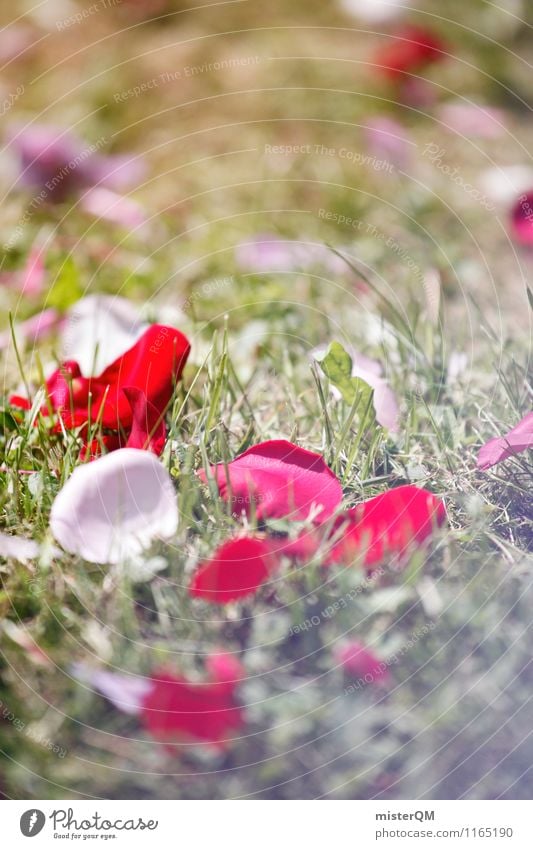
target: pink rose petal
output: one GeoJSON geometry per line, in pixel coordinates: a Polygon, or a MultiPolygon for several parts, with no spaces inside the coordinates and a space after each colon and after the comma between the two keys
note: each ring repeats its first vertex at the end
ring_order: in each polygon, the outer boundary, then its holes
{"type": "Polygon", "coordinates": [[[501,137],[506,132],[505,114],[502,110],[488,106],[460,101],[454,101],[441,105],[438,116],[447,129],[453,130],[458,134],[467,138],[474,137],[492,139],[501,137]]]}
{"type": "MultiPolygon", "coordinates": [[[[227,465],[221,464],[211,467],[211,475],[215,477],[221,497],[234,505],[236,514],[244,511],[251,513],[254,507],[257,519],[288,517],[295,519],[307,519],[312,512],[323,521],[333,514],[342,501],[342,491],[341,484],[320,455],[301,448],[285,440],[271,440],[252,447],[227,465]]],[[[198,473],[205,483],[206,477],[203,470],[198,473]]]]}
{"type": "MultiPolygon", "coordinates": [[[[18,344],[31,344],[46,337],[60,327],[63,321],[61,314],[54,308],[48,308],[15,326],[15,337],[18,344]]],[[[8,348],[12,343],[11,331],[7,330],[0,333],[0,349],[8,348]]]]}
{"type": "Polygon", "coordinates": [[[477,468],[484,471],[506,459],[527,449],[533,447],[533,411],[525,416],[517,425],[501,437],[496,437],[488,441],[479,451],[477,463],[477,468]]]}
{"type": "Polygon", "coordinates": [[[95,187],[85,193],[81,200],[80,205],[84,211],[96,217],[119,225],[125,229],[130,230],[140,229],[147,224],[147,216],[142,206],[137,202],[129,198],[120,195],[108,189],[101,187],[95,187]]]}

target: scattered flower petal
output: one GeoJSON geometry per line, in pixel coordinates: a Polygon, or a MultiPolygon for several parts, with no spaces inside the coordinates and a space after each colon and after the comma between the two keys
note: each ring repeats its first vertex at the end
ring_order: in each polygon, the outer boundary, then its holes
{"type": "Polygon", "coordinates": [[[138,202],[102,187],[98,187],[90,190],[83,195],[80,204],[84,211],[96,217],[119,225],[128,231],[142,229],[147,223],[147,217],[144,209],[138,202]]]}
{"type": "Polygon", "coordinates": [[[99,153],[98,143],[85,143],[67,130],[49,126],[34,124],[33,125],[13,127],[10,133],[11,146],[19,157],[21,172],[19,180],[22,185],[37,188],[44,192],[44,198],[49,201],[60,201],[91,186],[103,184],[112,188],[123,187],[126,183],[130,184],[138,178],[141,166],[139,162],[120,156],[106,156],[99,153]]]}
{"type": "Polygon", "coordinates": [[[405,485],[390,490],[352,508],[337,518],[334,533],[343,527],[342,537],[334,543],[328,557],[328,562],[347,563],[363,555],[364,566],[372,567],[387,557],[393,556],[403,558],[407,555],[413,546],[424,544],[432,535],[436,527],[444,523],[446,516],[443,502],[430,492],[412,485],[405,485]]]}
{"type": "Polygon", "coordinates": [[[493,438],[483,445],[478,454],[477,468],[484,471],[512,456],[522,452],[533,446],[533,411],[525,416],[520,422],[503,436],[493,438]]]}
{"type": "MultiPolygon", "coordinates": [[[[115,431],[102,439],[108,451],[121,447],[131,437],[133,447],[140,447],[142,442],[146,442],[149,448],[157,453],[162,450],[164,417],[172,396],[175,382],[179,379],[190,350],[189,342],[183,334],[173,328],[161,325],[151,325],[134,345],[96,377],[83,377],[77,362],[67,360],[46,381],[47,401],[41,408],[42,415],[49,415],[48,400],[66,428],[82,428],[81,437],[86,436],[88,423],[98,421],[106,429],[115,431]]],[[[27,403],[18,396],[11,396],[10,404],[28,409],[27,403]]],[[[98,441],[89,446],[89,454],[99,453],[98,441]]]]}
{"type": "Polygon", "coordinates": [[[138,555],[156,539],[169,539],[175,534],[178,523],[177,497],[170,476],[165,468],[151,453],[129,448],[124,448],[77,467],[55,499],[52,507],[50,524],[53,535],[65,550],[94,563],[118,563],[138,555]]]}
{"type": "Polygon", "coordinates": [[[382,683],[389,677],[389,673],[386,663],[380,659],[373,651],[368,648],[361,641],[353,640],[335,649],[335,654],[336,660],[342,667],[347,675],[354,679],[358,679],[367,684],[382,683]]]}
{"type": "MultiPolygon", "coordinates": [[[[294,520],[306,520],[311,514],[324,520],[333,514],[342,501],[342,489],[341,484],[320,455],[297,446],[285,440],[271,440],[253,446],[227,465],[221,464],[210,467],[211,476],[215,478],[221,498],[234,504],[234,513],[255,513],[258,519],[289,517],[294,520]]],[[[207,478],[202,469],[198,474],[205,484],[207,478]]]]}
{"type": "Polygon", "coordinates": [[[189,591],[192,596],[217,604],[225,604],[254,594],[263,583],[268,580],[276,566],[276,559],[273,555],[271,545],[263,540],[249,537],[243,537],[238,539],[228,541],[219,547],[210,560],[200,565],[193,578],[189,591]]]}
{"type": "Polygon", "coordinates": [[[127,398],[132,410],[132,423],[126,446],[127,447],[150,451],[159,456],[163,451],[166,439],[166,428],[163,414],[152,404],[148,401],[144,391],[134,387],[127,387],[122,390],[127,398]]]}
{"type": "MultiPolygon", "coordinates": [[[[64,320],[60,313],[54,308],[49,308],[14,326],[15,338],[18,345],[30,345],[46,337],[60,328],[64,320]]],[[[11,347],[13,341],[11,332],[6,330],[0,333],[0,350],[11,347]]]]}
{"type": "Polygon", "coordinates": [[[11,535],[0,532],[0,557],[7,558],[12,558],[20,562],[25,563],[29,560],[35,559],[39,556],[40,546],[36,541],[30,540],[19,536],[11,535]]]}
{"type": "Polygon", "coordinates": [[[396,19],[404,15],[408,8],[411,0],[341,0],[341,7],[345,12],[371,24],[376,23],[385,23],[396,19]]]}
{"type": "Polygon", "coordinates": [[[261,273],[268,272],[307,271],[320,266],[333,273],[346,273],[348,267],[345,262],[325,245],[287,239],[273,234],[264,233],[241,243],[235,249],[236,260],[239,267],[245,271],[261,273]]]}
{"type": "Polygon", "coordinates": [[[501,137],[506,132],[505,115],[502,109],[456,100],[442,105],[438,111],[438,116],[447,129],[452,130],[458,134],[467,138],[474,137],[492,139],[501,137]]]}
{"type": "Polygon", "coordinates": [[[533,245],[533,191],[529,191],[519,197],[511,211],[511,230],[513,238],[519,243],[525,246],[529,246],[533,245]]]}
{"type": "Polygon", "coordinates": [[[533,186],[533,167],[526,165],[516,165],[514,166],[501,166],[489,168],[482,172],[480,180],[482,188],[491,200],[501,205],[509,205],[515,202],[518,197],[533,186]]]}
{"type": "MultiPolygon", "coordinates": [[[[383,369],[380,363],[356,351],[352,348],[348,348],[346,352],[351,359],[351,376],[364,380],[374,391],[373,402],[376,418],[379,424],[393,432],[397,432],[399,428],[399,407],[395,394],[383,376],[383,369]]],[[[321,346],[311,352],[313,358],[320,362],[328,351],[328,346],[321,346]]],[[[334,398],[338,400],[342,397],[341,392],[331,382],[330,390],[334,398]]]]}
{"type": "Polygon", "coordinates": [[[446,46],[439,36],[431,30],[418,26],[408,25],[389,35],[387,42],[378,49],[374,55],[373,62],[379,72],[393,80],[401,80],[405,74],[415,74],[429,65],[443,60],[447,54],[446,46]]]}
{"type": "Polygon", "coordinates": [[[152,684],[149,678],[138,677],[92,668],[84,663],[77,663],[71,668],[72,673],[79,681],[92,687],[103,695],[116,707],[125,714],[137,716],[141,713],[143,701],[152,688],[152,684]]]}
{"type": "Polygon", "coordinates": [[[398,167],[404,168],[409,163],[411,148],[414,144],[407,136],[407,130],[398,122],[388,117],[377,117],[368,121],[365,130],[365,134],[369,150],[376,156],[384,159],[398,167]]]}
{"type": "Polygon", "coordinates": [[[162,669],[153,673],[151,677],[151,688],[142,700],[141,719],[152,736],[159,740],[170,742],[182,740],[198,741],[217,749],[224,749],[232,735],[244,726],[244,714],[242,708],[235,702],[235,685],[231,686],[226,682],[192,682],[162,669]]]}

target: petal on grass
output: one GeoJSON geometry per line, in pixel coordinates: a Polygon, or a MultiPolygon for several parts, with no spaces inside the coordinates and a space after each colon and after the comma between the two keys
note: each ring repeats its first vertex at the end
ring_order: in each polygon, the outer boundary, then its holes
{"type": "Polygon", "coordinates": [[[201,564],[194,575],[189,590],[191,596],[218,604],[225,604],[254,594],[269,577],[275,569],[277,561],[273,554],[271,545],[266,541],[249,537],[244,537],[228,541],[221,545],[209,560],[201,564]]]}
{"type": "MultiPolygon", "coordinates": [[[[227,465],[221,464],[211,467],[211,474],[216,480],[221,497],[225,500],[231,500],[236,512],[256,513],[257,519],[290,517],[294,520],[306,520],[311,514],[323,520],[332,515],[343,500],[341,484],[320,455],[297,446],[285,440],[271,440],[253,446],[227,465]]],[[[203,470],[198,473],[205,483],[206,476],[203,470]]]]}
{"type": "Polygon", "coordinates": [[[362,642],[355,640],[351,640],[350,642],[336,648],[334,652],[335,659],[340,664],[347,675],[354,679],[359,679],[365,684],[383,683],[388,678],[389,674],[386,664],[370,649],[362,642]]]}
{"type": "Polygon", "coordinates": [[[533,447],[533,411],[525,416],[515,427],[510,430],[502,437],[495,437],[483,445],[478,454],[477,468],[484,471],[512,456],[533,447]]]}
{"type": "Polygon", "coordinates": [[[141,719],[151,735],[157,739],[170,742],[182,740],[194,740],[218,749],[224,748],[232,735],[244,725],[244,716],[242,708],[235,702],[234,687],[225,682],[203,682],[189,681],[182,677],[178,677],[163,669],[153,673],[151,677],[152,686],[143,700],[141,719]]]}
{"type": "Polygon", "coordinates": [[[40,548],[39,544],[35,541],[18,536],[0,533],[0,557],[17,559],[20,562],[25,563],[29,560],[37,558],[39,554],[40,548]]]}
{"type": "Polygon", "coordinates": [[[131,715],[139,715],[141,711],[143,702],[152,687],[150,679],[122,674],[93,668],[84,663],[76,663],[71,669],[73,676],[83,683],[88,685],[101,693],[116,707],[124,713],[131,715]]]}
{"type": "Polygon", "coordinates": [[[529,246],[533,245],[533,191],[528,191],[520,196],[513,207],[511,213],[511,232],[514,239],[519,243],[525,246],[529,246]]]}
{"type": "Polygon", "coordinates": [[[447,56],[446,47],[439,35],[424,26],[406,25],[389,35],[387,40],[375,53],[373,61],[377,72],[391,79],[401,80],[405,74],[414,74],[429,65],[443,60],[447,56]]]}
{"type": "Polygon", "coordinates": [[[166,428],[164,416],[165,410],[160,410],[150,403],[142,390],[134,387],[125,387],[123,391],[129,401],[132,411],[132,423],[126,446],[127,447],[150,451],[159,456],[163,451],[166,439],[166,428]]]}
{"type": "Polygon", "coordinates": [[[53,535],[65,550],[94,563],[118,563],[137,556],[156,539],[169,539],[175,534],[178,524],[177,499],[170,475],[152,453],[125,447],[76,468],[54,501],[51,513],[50,524],[53,535]]]}
{"type": "Polygon", "coordinates": [[[335,531],[345,525],[340,539],[334,543],[328,557],[328,562],[347,564],[362,556],[364,565],[371,568],[386,557],[393,556],[403,558],[411,549],[424,544],[432,535],[436,527],[444,524],[446,516],[443,502],[429,491],[410,485],[395,488],[355,506],[336,519],[335,531]]]}

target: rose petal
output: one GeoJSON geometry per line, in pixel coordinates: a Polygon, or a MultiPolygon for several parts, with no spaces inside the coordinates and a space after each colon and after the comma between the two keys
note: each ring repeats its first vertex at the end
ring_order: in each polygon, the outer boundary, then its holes
{"type": "MultiPolygon", "coordinates": [[[[15,336],[17,343],[30,344],[42,339],[52,333],[62,325],[63,319],[60,313],[54,308],[48,308],[15,326],[15,336]]],[[[5,331],[0,334],[0,349],[7,348],[12,344],[12,337],[10,331],[5,331]]]]}
{"type": "Polygon", "coordinates": [[[86,192],[80,201],[80,205],[84,211],[96,217],[118,225],[128,230],[138,230],[145,226],[148,220],[143,207],[137,202],[129,198],[120,195],[108,189],[101,187],[96,187],[86,192]]]}
{"type": "Polygon", "coordinates": [[[511,232],[515,240],[521,244],[528,246],[533,245],[533,191],[528,191],[519,197],[512,209],[511,214],[511,232]]]}
{"type": "Polygon", "coordinates": [[[506,132],[505,119],[505,114],[503,110],[479,104],[465,102],[457,100],[443,104],[439,110],[438,116],[447,128],[466,138],[475,137],[491,139],[500,137],[506,132]]]}
{"type": "Polygon", "coordinates": [[[410,485],[405,485],[393,489],[355,506],[337,518],[334,533],[343,528],[341,539],[334,543],[328,557],[328,562],[339,563],[347,563],[362,556],[365,566],[371,567],[392,555],[402,558],[416,545],[421,545],[430,538],[436,527],[443,524],[446,516],[443,502],[431,493],[423,489],[410,485]]]}
{"type": "Polygon", "coordinates": [[[321,266],[333,273],[347,273],[347,264],[324,245],[287,239],[273,234],[263,233],[250,240],[241,243],[236,246],[235,255],[237,263],[243,270],[260,273],[265,272],[279,272],[299,270],[305,271],[317,266],[321,266]]]}
{"type": "MultiPolygon", "coordinates": [[[[221,497],[232,502],[238,514],[242,511],[253,512],[253,508],[258,519],[288,517],[305,521],[314,510],[314,515],[322,520],[332,515],[342,501],[342,489],[341,484],[320,455],[301,448],[285,440],[271,440],[259,444],[249,449],[227,465],[221,464],[211,467],[211,474],[216,480],[221,497]]],[[[199,474],[204,483],[207,479],[203,470],[199,474]]]]}
{"type": "Polygon", "coordinates": [[[533,446],[533,412],[530,412],[513,428],[507,432],[504,436],[491,439],[480,449],[477,462],[477,468],[484,471],[504,460],[533,446]]]}
{"type": "Polygon", "coordinates": [[[114,188],[121,188],[135,181],[140,175],[142,166],[141,162],[124,156],[107,156],[99,152],[99,144],[83,141],[67,130],[57,127],[35,124],[26,126],[16,125],[12,126],[9,133],[11,146],[19,157],[21,169],[20,181],[22,185],[40,188],[47,201],[61,201],[70,195],[91,186],[102,184],[114,188]]]}
{"type": "Polygon", "coordinates": [[[341,7],[346,13],[354,16],[368,23],[383,23],[394,20],[404,15],[410,5],[410,0],[341,0],[341,7]]]}
{"type": "Polygon", "coordinates": [[[211,681],[234,685],[243,679],[245,675],[245,670],[241,662],[237,656],[228,652],[221,651],[211,653],[206,657],[205,664],[206,670],[211,681]]]}
{"type": "Polygon", "coordinates": [[[373,651],[368,648],[361,641],[353,640],[348,643],[336,648],[334,652],[336,660],[340,664],[347,675],[354,679],[361,679],[365,684],[382,683],[389,677],[389,672],[387,666],[373,651]]]}
{"type": "Polygon", "coordinates": [[[528,165],[516,165],[514,166],[503,166],[493,167],[482,172],[481,179],[482,189],[496,204],[512,204],[519,195],[529,189],[533,184],[533,168],[528,165]]]}
{"type": "Polygon", "coordinates": [[[190,682],[183,678],[179,678],[164,670],[153,672],[151,679],[152,686],[143,700],[141,717],[146,727],[155,738],[168,741],[183,739],[196,740],[219,749],[225,746],[233,732],[238,731],[244,724],[244,715],[241,707],[235,703],[234,689],[225,682],[219,683],[190,682]]]}
{"type": "Polygon", "coordinates": [[[414,145],[407,136],[407,131],[398,121],[385,117],[378,117],[368,121],[365,130],[365,134],[369,150],[376,156],[381,157],[395,165],[402,168],[406,167],[410,157],[411,149],[414,145]]]}
{"type": "Polygon", "coordinates": [[[124,713],[131,715],[139,715],[142,709],[143,701],[152,688],[152,684],[149,678],[136,677],[93,668],[83,663],[77,663],[72,668],[72,674],[81,682],[89,685],[100,692],[116,707],[124,713]]]}
{"type": "Polygon", "coordinates": [[[408,25],[389,35],[387,42],[376,51],[373,62],[377,70],[384,75],[395,80],[402,79],[403,75],[416,73],[428,65],[443,60],[447,55],[446,46],[437,34],[424,27],[408,25]]]}
{"type": "Polygon", "coordinates": [[[246,537],[228,541],[220,546],[209,561],[205,562],[199,566],[192,580],[189,591],[191,596],[218,604],[224,604],[254,594],[258,589],[270,576],[276,565],[270,544],[263,540],[246,537]]]}
{"type": "MultiPolygon", "coordinates": [[[[395,394],[382,374],[383,370],[380,363],[348,347],[346,352],[350,355],[352,362],[351,376],[362,378],[374,391],[373,404],[378,423],[392,432],[397,432],[399,428],[399,407],[395,394]]],[[[327,350],[327,346],[320,346],[311,351],[312,357],[320,362],[327,350]]],[[[335,386],[331,385],[330,390],[333,396],[338,400],[343,396],[335,386]]]]}
{"type": "Polygon", "coordinates": [[[66,551],[78,555],[91,562],[100,563],[117,563],[137,555],[157,539],[169,539],[175,534],[178,523],[177,499],[170,475],[153,454],[125,447],[76,468],[53,502],[50,524],[53,535],[66,551]]]}
{"type": "Polygon", "coordinates": [[[23,563],[39,557],[40,545],[35,541],[18,536],[10,535],[0,532],[0,557],[7,558],[12,558],[23,563]]]}

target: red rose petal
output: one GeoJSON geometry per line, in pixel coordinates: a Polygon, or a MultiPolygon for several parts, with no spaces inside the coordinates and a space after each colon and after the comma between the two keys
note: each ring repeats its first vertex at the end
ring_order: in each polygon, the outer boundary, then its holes
{"type": "Polygon", "coordinates": [[[254,594],[257,590],[269,577],[276,565],[276,559],[272,553],[272,548],[270,544],[262,540],[249,537],[242,537],[225,543],[219,547],[210,560],[200,565],[193,578],[189,591],[192,596],[217,604],[224,604],[254,594]]]}
{"type": "Polygon", "coordinates": [[[446,46],[438,35],[425,28],[411,25],[403,27],[391,36],[389,41],[376,52],[373,60],[379,71],[390,78],[396,79],[406,73],[416,72],[428,65],[442,60],[447,55],[446,46]]]}
{"type": "Polygon", "coordinates": [[[224,682],[191,682],[162,670],[151,675],[151,688],[142,700],[141,711],[141,719],[148,730],[155,738],[167,741],[186,739],[197,740],[217,748],[222,748],[232,733],[239,730],[244,724],[243,709],[234,702],[234,689],[224,682]]]}
{"type": "Polygon", "coordinates": [[[348,522],[340,540],[334,544],[328,558],[329,563],[347,563],[364,553],[364,564],[371,567],[390,555],[404,556],[415,543],[422,544],[430,537],[435,527],[445,522],[445,510],[443,502],[431,493],[423,489],[410,485],[404,485],[379,495],[350,509],[336,520],[336,529],[344,522],[348,522]]]}
{"type": "Polygon", "coordinates": [[[533,245],[533,191],[529,191],[519,197],[511,211],[511,229],[514,239],[522,245],[529,246],[533,245]]]}
{"type": "Polygon", "coordinates": [[[126,447],[148,450],[159,456],[162,452],[166,441],[166,427],[164,419],[164,412],[157,409],[153,404],[149,402],[144,392],[134,387],[128,387],[123,389],[132,410],[132,426],[126,443],[126,447]]]}

